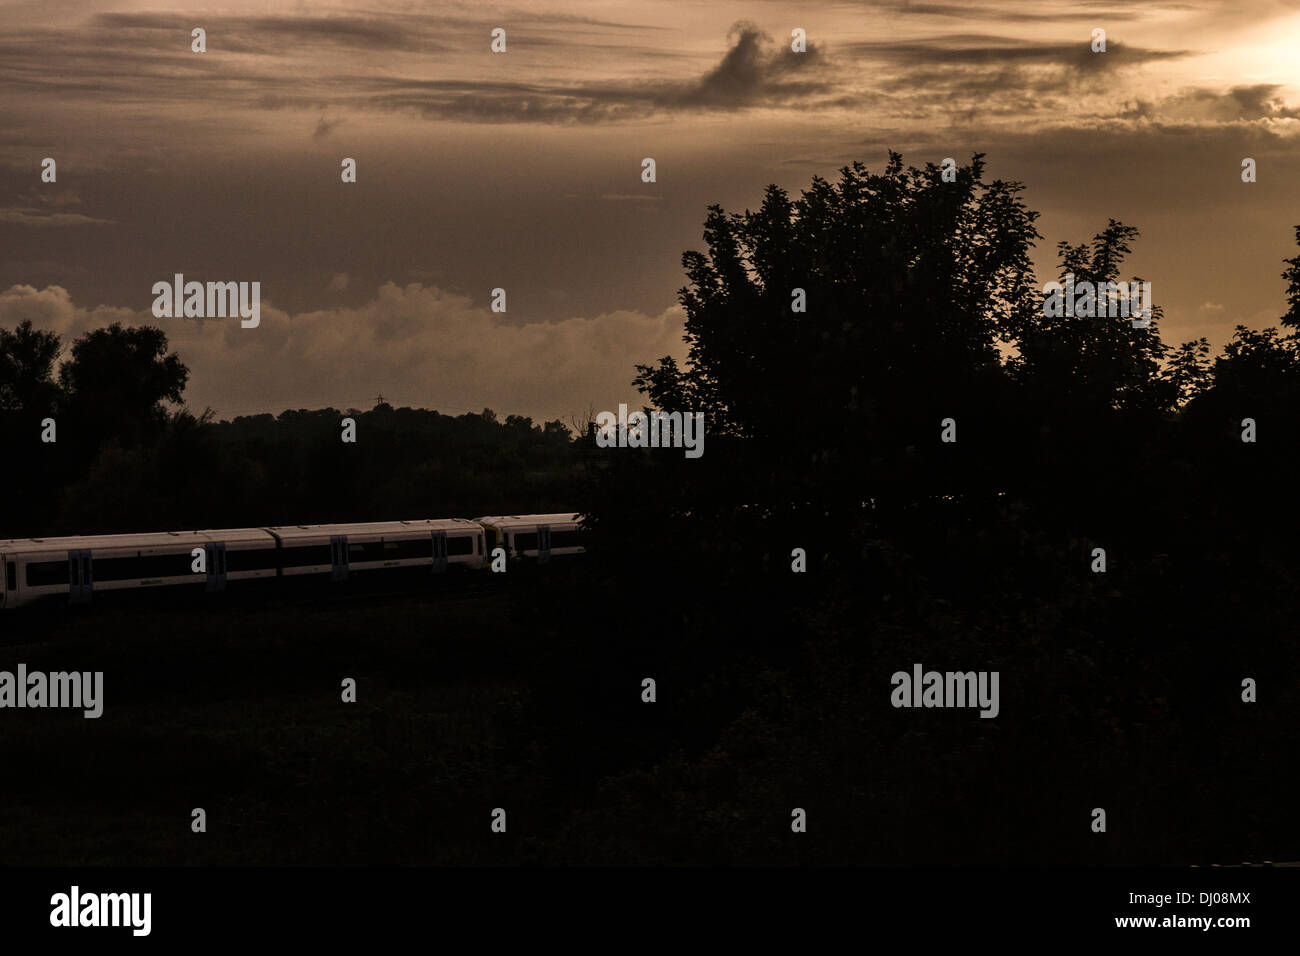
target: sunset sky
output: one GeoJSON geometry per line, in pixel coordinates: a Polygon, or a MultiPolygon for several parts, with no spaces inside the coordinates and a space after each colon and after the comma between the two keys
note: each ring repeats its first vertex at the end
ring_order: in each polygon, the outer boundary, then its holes
{"type": "Polygon", "coordinates": [[[71,340],[112,320],[160,325],[192,372],[186,403],[226,417],[298,407],[369,407],[380,392],[391,404],[567,419],[636,400],[633,364],[681,354],[680,253],[699,247],[707,204],[755,208],[768,182],[797,191],[855,159],[879,170],[892,147],[913,165],[986,152],[989,177],[1023,180],[1042,235],[1035,258],[1040,284],[1055,277],[1055,243],[1088,239],[1113,216],[1142,230],[1126,274],[1149,279],[1170,345],[1205,334],[1219,348],[1235,324],[1271,326],[1286,309],[1282,272],[1300,213],[1300,2],[775,2],[748,2],[324,3],[225,2],[218,5],[45,0],[0,6],[0,326],[26,318],[71,340]],[[262,282],[262,324],[152,318],[152,285],[179,272],[194,280],[262,282]],[[507,289],[508,313],[488,311],[493,287],[507,289]],[[41,158],[57,160],[58,183],[40,183],[41,158]],[[341,158],[357,159],[358,183],[340,182],[341,158]],[[789,53],[792,29],[807,31],[809,53],[789,53]],[[1241,160],[1258,160],[1258,183],[1241,183],[1241,160]],[[489,52],[494,27],[507,30],[508,53],[489,52]],[[641,159],[656,158],[658,182],[641,183],[641,159]],[[207,30],[207,53],[190,52],[192,28],[207,30]],[[1092,29],[1106,30],[1107,53],[1090,52],[1092,29]]]}

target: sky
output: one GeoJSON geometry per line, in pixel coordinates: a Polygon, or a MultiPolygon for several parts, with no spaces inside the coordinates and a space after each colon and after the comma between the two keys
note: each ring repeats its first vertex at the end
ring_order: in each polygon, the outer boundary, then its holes
{"type": "Polygon", "coordinates": [[[639,405],[633,367],[671,354],[682,360],[681,253],[700,248],[707,207],[756,208],[769,182],[797,193],[856,159],[879,171],[893,148],[912,166],[986,153],[986,177],[1023,181],[1027,205],[1042,213],[1034,260],[1040,284],[1056,277],[1056,243],[1088,240],[1114,217],[1142,231],[1124,273],[1151,281],[1167,344],[1204,336],[1220,348],[1236,325],[1273,326],[1286,309],[1282,259],[1295,255],[1300,208],[1300,2],[1010,2],[594,0],[587,2],[229,2],[161,5],[130,0],[0,2],[0,326],[27,319],[72,340],[112,321],[160,326],[191,371],[186,404],[224,417],[297,408],[370,408],[381,393],[390,404],[577,421],[622,402],[639,405]],[[197,281],[260,281],[263,318],[255,330],[229,319],[153,318],[153,285],[178,273],[197,281]],[[1257,160],[1257,183],[1241,182],[1242,158],[1257,160]],[[356,159],[357,182],[341,182],[342,158],[356,159]],[[44,157],[57,160],[57,182],[40,181],[44,157]],[[657,182],[641,182],[642,158],[655,158],[657,182]],[[491,312],[492,289],[506,289],[506,313],[491,312]],[[193,28],[206,30],[206,53],[191,52],[193,28]],[[494,28],[506,30],[506,53],[490,51],[494,28]],[[806,31],[807,52],[791,52],[792,30],[806,31]],[[1091,51],[1093,30],[1106,31],[1106,53],[1091,51]]]}

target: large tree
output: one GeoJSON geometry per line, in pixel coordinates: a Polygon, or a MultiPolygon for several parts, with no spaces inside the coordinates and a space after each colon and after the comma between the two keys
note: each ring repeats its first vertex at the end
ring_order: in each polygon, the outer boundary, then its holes
{"type": "Polygon", "coordinates": [[[867,499],[913,498],[952,482],[955,467],[984,467],[973,459],[953,462],[953,446],[939,447],[940,422],[965,415],[969,448],[1006,397],[998,341],[1030,322],[1039,304],[1030,262],[1037,215],[1020,201],[1020,184],[985,180],[981,154],[963,168],[909,167],[893,152],[883,172],[873,173],[859,162],[844,168],[835,183],[818,178],[796,199],[772,185],[758,210],[731,214],[711,206],[703,232],[708,252],[688,251],[682,261],[691,284],[678,293],[686,312],[687,364],[682,368],[670,358],[639,368],[636,382],[657,409],[705,412],[709,441],[701,463],[667,463],[675,492],[655,496],[660,503],[680,498],[679,512],[814,515],[857,513],[867,499]]]}
{"type": "MultiPolygon", "coordinates": [[[[1165,413],[1178,401],[1178,387],[1161,373],[1168,350],[1158,335],[1162,309],[1154,307],[1147,327],[1133,327],[1131,315],[1049,315],[1042,309],[1012,331],[1020,353],[1008,363],[1015,377],[1028,388],[1034,402],[1051,406],[1054,415],[1082,414],[1089,415],[1111,409],[1165,413]]],[[[1138,234],[1138,229],[1113,220],[1088,243],[1058,242],[1060,281],[1071,275],[1076,286],[1086,282],[1098,288],[1106,283],[1120,283],[1120,268],[1138,234]]]]}
{"type": "Polygon", "coordinates": [[[61,348],[59,337],[54,333],[35,330],[30,320],[23,320],[15,330],[0,329],[0,413],[44,416],[56,411],[60,390],[54,378],[54,366],[61,348]]]}
{"type": "Polygon", "coordinates": [[[68,396],[70,418],[73,424],[88,440],[115,440],[124,445],[131,445],[158,434],[168,418],[165,403],[180,403],[190,373],[175,353],[167,354],[167,337],[161,330],[151,327],[125,328],[118,322],[109,327],[90,332],[74,343],[69,360],[60,368],[59,379],[68,396]]]}
{"type": "Polygon", "coordinates": [[[788,439],[792,417],[823,438],[838,431],[842,413],[865,427],[886,400],[962,388],[998,366],[997,338],[1003,329],[1024,324],[1036,304],[1029,258],[1037,215],[1019,201],[1020,184],[983,181],[984,162],[979,154],[948,183],[939,167],[907,168],[895,152],[882,174],[870,173],[860,162],[844,168],[837,184],[817,178],[798,200],[770,185],[758,211],[731,215],[712,205],[703,233],[709,252],[686,252],[682,261],[692,284],[678,293],[687,313],[688,368],[682,371],[668,358],[654,367],[640,366],[640,381],[654,404],[664,408],[684,401],[709,413],[712,432],[788,439]]]}

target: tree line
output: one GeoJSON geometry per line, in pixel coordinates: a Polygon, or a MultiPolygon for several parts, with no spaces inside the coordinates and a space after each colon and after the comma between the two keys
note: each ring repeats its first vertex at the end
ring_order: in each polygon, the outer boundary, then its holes
{"type": "Polygon", "coordinates": [[[572,509],[572,472],[583,466],[564,423],[510,415],[501,421],[493,411],[452,416],[425,409],[395,408],[382,400],[369,410],[292,410],[217,421],[209,410],[196,415],[182,404],[189,371],[158,328],[112,326],[90,332],[73,342],[63,362],[61,337],[22,321],[15,330],[0,329],[0,437],[9,453],[0,475],[6,503],[3,536],[52,535],[438,517],[471,517],[489,513],[572,509]],[[342,442],[342,418],[355,420],[357,441],[342,442]]]}

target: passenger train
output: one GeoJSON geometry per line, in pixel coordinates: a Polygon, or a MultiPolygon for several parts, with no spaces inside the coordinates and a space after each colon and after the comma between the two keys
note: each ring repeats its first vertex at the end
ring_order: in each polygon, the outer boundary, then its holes
{"type": "Polygon", "coordinates": [[[441,574],[450,570],[484,570],[491,565],[495,548],[502,548],[507,559],[522,558],[539,562],[584,553],[578,514],[554,514],[337,524],[0,540],[0,608],[11,608],[64,596],[73,604],[89,603],[94,595],[154,589],[208,592],[239,591],[261,580],[274,586],[294,582],[343,582],[355,577],[378,579],[441,574]]]}

